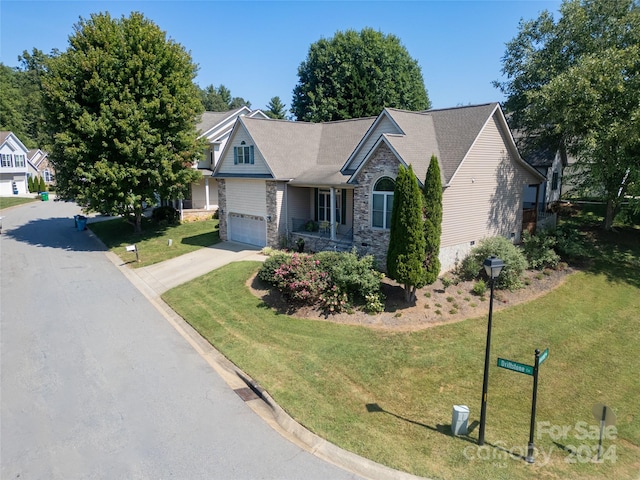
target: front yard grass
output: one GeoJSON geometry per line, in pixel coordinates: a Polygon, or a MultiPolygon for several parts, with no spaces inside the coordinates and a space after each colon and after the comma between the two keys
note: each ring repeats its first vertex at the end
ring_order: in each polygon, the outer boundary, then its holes
{"type": "Polygon", "coordinates": [[[41,199],[34,196],[33,198],[21,197],[0,197],[0,210],[18,205],[20,205],[33,202],[41,199]]]}
{"type": "Polygon", "coordinates": [[[143,230],[141,234],[134,233],[133,227],[122,218],[97,222],[89,222],[87,226],[103,241],[107,247],[124,261],[129,263],[135,268],[146,266],[176,257],[219,242],[218,220],[207,220],[188,222],[177,225],[158,225],[147,219],[143,218],[143,230]],[[140,262],[136,262],[136,257],[135,253],[125,251],[125,246],[133,244],[137,246],[140,262]]]}
{"type": "Polygon", "coordinates": [[[631,242],[598,247],[606,254],[587,271],[572,275],[564,285],[535,301],[497,312],[494,317],[485,447],[477,447],[477,436],[487,318],[477,318],[412,333],[399,333],[293,318],[272,311],[244,285],[260,264],[249,262],[232,264],[165,293],[162,298],[230,360],[259,382],[289,414],[309,429],[341,447],[391,467],[423,476],[448,479],[636,478],[640,467],[640,385],[637,375],[640,334],[640,243],[637,231],[629,231],[631,242]],[[541,369],[538,399],[536,446],[539,451],[535,465],[528,465],[516,455],[526,455],[530,418],[532,377],[496,367],[497,356],[532,365],[534,348],[551,350],[541,369]],[[605,460],[601,463],[590,462],[599,441],[584,433],[597,425],[590,410],[598,401],[612,407],[617,416],[617,436],[604,441],[605,460]],[[454,404],[469,405],[471,430],[468,436],[450,436],[451,411],[454,404]]]}

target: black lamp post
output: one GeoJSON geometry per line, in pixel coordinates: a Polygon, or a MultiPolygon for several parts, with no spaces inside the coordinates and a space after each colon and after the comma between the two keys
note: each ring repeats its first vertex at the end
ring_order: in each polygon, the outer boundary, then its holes
{"type": "Polygon", "coordinates": [[[504,262],[495,256],[486,259],[483,264],[486,272],[490,280],[490,297],[488,323],[485,355],[482,398],[478,445],[482,446],[484,443],[486,416],[487,393],[489,369],[491,336],[492,324],[492,316],[495,280],[496,280],[504,266],[504,262]]]}

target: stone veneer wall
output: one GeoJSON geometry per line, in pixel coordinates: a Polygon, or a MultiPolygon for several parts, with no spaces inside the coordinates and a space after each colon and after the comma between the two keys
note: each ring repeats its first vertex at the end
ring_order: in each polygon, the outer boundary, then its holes
{"type": "Polygon", "coordinates": [[[373,255],[379,269],[386,272],[386,256],[389,240],[389,230],[371,227],[371,197],[374,183],[381,177],[387,176],[395,180],[397,176],[399,164],[398,159],[385,144],[381,144],[375,154],[358,174],[355,179],[356,185],[354,192],[354,222],[353,243],[359,251],[365,252],[373,255]]]}
{"type": "Polygon", "coordinates": [[[266,230],[266,243],[268,247],[278,248],[279,244],[279,233],[278,229],[279,221],[277,203],[277,189],[278,185],[276,181],[266,181],[266,210],[271,217],[271,221],[267,219],[266,230]]]}
{"type": "Polygon", "coordinates": [[[226,198],[226,184],[224,179],[218,179],[218,194],[219,216],[219,235],[221,240],[224,241],[228,240],[228,236],[227,219],[228,212],[226,198]]]}

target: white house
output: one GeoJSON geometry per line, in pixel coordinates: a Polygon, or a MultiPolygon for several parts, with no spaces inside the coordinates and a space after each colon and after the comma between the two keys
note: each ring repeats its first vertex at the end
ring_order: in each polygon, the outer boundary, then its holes
{"type": "Polygon", "coordinates": [[[24,194],[28,193],[28,165],[27,161],[28,155],[28,150],[22,142],[12,132],[2,131],[0,134],[0,195],[5,196],[24,194]]]}

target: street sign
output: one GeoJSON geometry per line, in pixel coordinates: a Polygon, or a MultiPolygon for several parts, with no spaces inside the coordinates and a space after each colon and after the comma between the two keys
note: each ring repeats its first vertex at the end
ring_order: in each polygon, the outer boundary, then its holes
{"type": "Polygon", "coordinates": [[[542,364],[544,360],[546,360],[549,354],[549,349],[547,348],[540,354],[538,362],[538,365],[542,364]]]}
{"type": "Polygon", "coordinates": [[[534,373],[534,367],[529,365],[523,364],[516,362],[500,358],[498,358],[497,362],[497,366],[503,368],[532,376],[534,373]]]}

